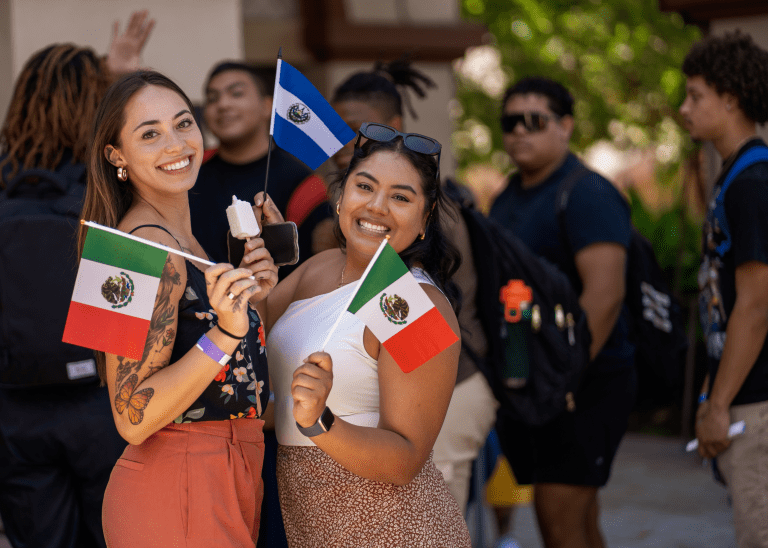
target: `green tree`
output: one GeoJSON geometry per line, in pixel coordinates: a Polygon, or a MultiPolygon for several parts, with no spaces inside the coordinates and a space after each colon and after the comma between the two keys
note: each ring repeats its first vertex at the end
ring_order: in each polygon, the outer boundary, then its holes
{"type": "Polygon", "coordinates": [[[619,151],[638,149],[653,151],[655,156],[656,183],[674,194],[674,200],[661,211],[642,202],[636,192],[630,192],[635,224],[653,243],[660,262],[670,275],[673,285],[683,292],[694,292],[700,237],[697,225],[684,201],[682,164],[693,152],[693,146],[679,125],[676,111],[685,94],[685,79],[680,69],[684,57],[693,42],[700,37],[699,29],[684,23],[679,15],[661,13],[654,2],[647,0],[591,0],[578,3],[562,0],[462,0],[463,15],[487,26],[491,37],[490,44],[470,51],[456,66],[458,90],[453,112],[457,128],[453,138],[460,170],[479,164],[491,164],[501,171],[509,170],[509,161],[503,150],[499,120],[501,95],[508,84],[524,76],[543,75],[561,82],[571,90],[575,98],[575,129],[572,141],[574,150],[582,153],[600,141],[608,142],[619,151]]]}

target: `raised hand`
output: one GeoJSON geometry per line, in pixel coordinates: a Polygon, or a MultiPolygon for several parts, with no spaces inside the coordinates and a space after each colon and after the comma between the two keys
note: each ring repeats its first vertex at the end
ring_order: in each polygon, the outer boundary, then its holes
{"type": "Polygon", "coordinates": [[[123,35],[119,33],[119,20],[113,23],[112,39],[106,61],[108,69],[112,74],[117,76],[138,70],[141,64],[141,54],[147,40],[155,24],[155,19],[148,19],[148,10],[133,12],[123,35]]]}

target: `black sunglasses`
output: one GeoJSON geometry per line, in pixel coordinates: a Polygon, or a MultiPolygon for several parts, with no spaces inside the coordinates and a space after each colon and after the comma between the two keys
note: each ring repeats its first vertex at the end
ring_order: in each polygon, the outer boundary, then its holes
{"type": "Polygon", "coordinates": [[[414,152],[427,155],[437,155],[437,172],[436,176],[439,180],[439,171],[441,151],[441,144],[436,140],[430,137],[415,133],[404,133],[384,124],[367,122],[362,124],[358,133],[358,137],[355,143],[355,148],[359,148],[359,144],[362,137],[371,140],[381,142],[388,142],[398,137],[402,138],[405,147],[414,152]]]}
{"type": "Polygon", "coordinates": [[[556,115],[551,115],[539,112],[524,112],[520,113],[505,114],[501,118],[501,125],[503,133],[512,133],[520,122],[528,133],[533,133],[543,131],[547,127],[549,120],[560,118],[556,115]]]}

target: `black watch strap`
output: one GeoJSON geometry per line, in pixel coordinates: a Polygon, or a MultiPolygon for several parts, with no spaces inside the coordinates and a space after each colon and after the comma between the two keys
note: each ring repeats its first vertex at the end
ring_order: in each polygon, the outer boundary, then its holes
{"type": "Polygon", "coordinates": [[[313,437],[329,431],[333,424],[335,419],[335,417],[330,409],[326,405],[325,409],[315,424],[309,427],[303,427],[297,423],[296,424],[299,431],[306,437],[313,437]]]}

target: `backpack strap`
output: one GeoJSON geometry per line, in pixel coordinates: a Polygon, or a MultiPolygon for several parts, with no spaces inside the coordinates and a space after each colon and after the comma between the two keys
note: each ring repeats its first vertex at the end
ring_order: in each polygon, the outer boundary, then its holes
{"type": "Polygon", "coordinates": [[[730,231],[725,213],[724,200],[726,192],[733,180],[746,169],[755,164],[763,162],[768,162],[768,147],[764,146],[756,146],[745,152],[729,169],[715,200],[715,208],[714,212],[725,238],[717,247],[715,250],[721,257],[728,252],[732,244],[732,240],[730,231]]]}
{"type": "Polygon", "coordinates": [[[577,160],[577,165],[561,182],[558,187],[555,203],[555,212],[557,217],[559,238],[564,247],[571,259],[569,262],[569,274],[572,279],[578,279],[578,275],[575,264],[573,249],[568,233],[565,216],[568,203],[570,196],[578,181],[584,176],[590,173],[589,169],[577,160]]]}
{"type": "Polygon", "coordinates": [[[133,234],[137,230],[141,228],[146,228],[148,227],[153,228],[157,228],[167,233],[174,239],[181,249],[183,249],[183,247],[179,242],[173,235],[172,233],[165,228],[159,225],[153,224],[147,224],[143,225],[140,225],[132,229],[128,234],[133,234]]]}
{"type": "Polygon", "coordinates": [[[286,220],[294,222],[299,227],[316,208],[328,201],[328,196],[326,187],[322,180],[317,175],[311,175],[302,181],[290,196],[286,209],[286,220]]]}

